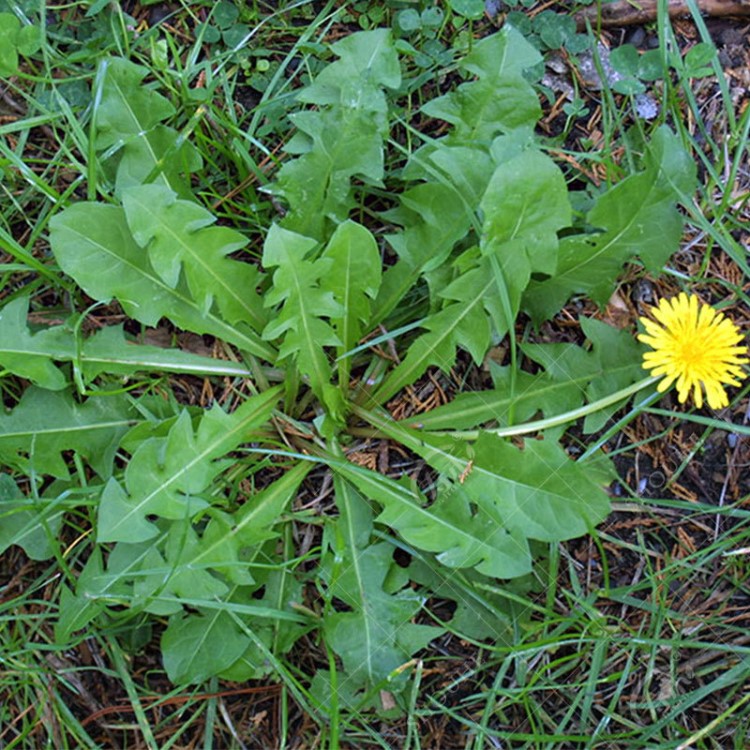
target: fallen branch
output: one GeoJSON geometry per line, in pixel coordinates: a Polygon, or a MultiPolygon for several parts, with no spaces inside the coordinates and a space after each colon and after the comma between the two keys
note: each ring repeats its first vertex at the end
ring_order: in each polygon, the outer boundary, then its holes
{"type": "MultiPolygon", "coordinates": [[[[612,27],[646,23],[656,20],[658,0],[642,0],[635,2],[628,0],[618,0],[605,4],[597,3],[576,14],[575,18],[579,30],[585,29],[587,21],[593,26],[612,27]]],[[[696,0],[695,4],[704,16],[750,16],[750,0],[696,0]]],[[[668,0],[668,12],[670,17],[690,16],[690,4],[684,0],[668,0]]]]}

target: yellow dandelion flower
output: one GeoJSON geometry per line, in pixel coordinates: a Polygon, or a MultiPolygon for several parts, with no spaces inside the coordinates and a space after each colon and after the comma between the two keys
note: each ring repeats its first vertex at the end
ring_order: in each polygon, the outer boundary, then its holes
{"type": "Polygon", "coordinates": [[[665,392],[675,381],[680,403],[685,403],[691,390],[697,408],[702,408],[704,390],[710,407],[716,409],[727,406],[729,401],[723,385],[739,386],[747,374],[739,367],[749,361],[745,356],[749,347],[739,344],[743,337],[734,323],[694,296],[683,293],[669,300],[663,299],[651,310],[656,321],[640,317],[647,333],[638,335],[638,339],[654,349],[643,355],[643,367],[656,376],[665,376],[658,386],[658,391],[665,392]]]}

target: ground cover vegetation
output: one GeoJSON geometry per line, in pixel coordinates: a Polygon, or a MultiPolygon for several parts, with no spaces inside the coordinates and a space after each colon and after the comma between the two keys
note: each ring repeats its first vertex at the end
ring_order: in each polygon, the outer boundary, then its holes
{"type": "Polygon", "coordinates": [[[748,139],[750,108],[738,91],[733,38],[720,49],[701,15],[671,22],[664,11],[630,43],[576,27],[572,6],[480,2],[110,3],[49,4],[0,1],[0,167],[2,174],[0,357],[4,411],[0,416],[0,738],[6,747],[745,747],[748,741],[748,387],[746,383],[748,139]]]}

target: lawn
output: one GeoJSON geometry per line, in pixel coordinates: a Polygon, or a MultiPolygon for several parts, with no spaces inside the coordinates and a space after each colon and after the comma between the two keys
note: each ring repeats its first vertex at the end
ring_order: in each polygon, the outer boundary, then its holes
{"type": "Polygon", "coordinates": [[[39,748],[446,748],[746,748],[750,743],[750,407],[747,348],[750,278],[750,55],[743,19],[703,16],[694,2],[670,18],[663,2],[649,15],[608,23],[613,6],[516,0],[389,0],[385,2],[44,2],[0,0],[0,418],[0,748],[39,748]]]}

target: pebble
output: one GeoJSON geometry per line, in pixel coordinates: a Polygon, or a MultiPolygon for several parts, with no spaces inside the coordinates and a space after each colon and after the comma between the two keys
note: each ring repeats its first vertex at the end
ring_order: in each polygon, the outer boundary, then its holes
{"type": "Polygon", "coordinates": [[[635,100],[635,107],[638,117],[645,120],[653,120],[659,115],[659,104],[652,96],[646,93],[636,95],[635,100]]]}
{"type": "Polygon", "coordinates": [[[502,0],[485,0],[485,11],[489,18],[495,18],[499,14],[501,10],[503,5],[502,0]]]}
{"type": "Polygon", "coordinates": [[[626,37],[626,42],[638,48],[641,48],[646,38],[646,33],[642,27],[637,27],[631,34],[626,37]]]}
{"type": "Polygon", "coordinates": [[[645,278],[637,280],[634,284],[631,293],[631,299],[640,307],[640,303],[653,304],[655,300],[655,290],[652,282],[645,278]]]}
{"type": "MultiPolygon", "coordinates": [[[[585,84],[593,90],[600,90],[602,87],[602,82],[597,70],[597,68],[592,51],[587,50],[579,55],[579,70],[581,77],[585,84]]],[[[597,51],[601,65],[601,68],[605,75],[610,86],[622,78],[622,77],[612,66],[609,59],[610,53],[608,48],[599,41],[597,44],[597,51]]]]}

